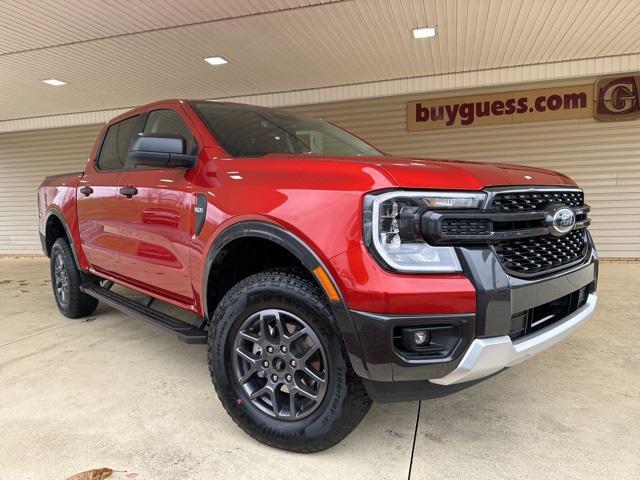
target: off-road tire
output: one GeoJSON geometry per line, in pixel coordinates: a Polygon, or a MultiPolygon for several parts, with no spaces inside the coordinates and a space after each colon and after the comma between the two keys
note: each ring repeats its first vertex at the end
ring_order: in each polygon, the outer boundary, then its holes
{"type": "Polygon", "coordinates": [[[58,238],[54,243],[51,250],[50,261],[50,265],[51,279],[54,297],[60,311],[68,318],[78,318],[87,316],[94,313],[98,304],[98,300],[82,292],[79,287],[82,283],[82,276],[76,265],[70,246],[65,238],[58,238]],[[62,294],[58,291],[58,281],[56,275],[56,262],[61,262],[64,268],[67,284],[66,296],[63,298],[62,294]]]}
{"type": "Polygon", "coordinates": [[[241,281],[229,290],[218,305],[211,319],[208,347],[208,357],[210,373],[218,396],[224,407],[236,424],[251,436],[264,443],[280,449],[303,453],[318,452],[334,446],[348,435],[360,422],[368,411],[372,403],[362,383],[350,367],[338,336],[332,312],[320,289],[311,281],[298,272],[290,270],[269,270],[251,276],[241,281]],[[234,371],[232,356],[234,342],[240,328],[250,316],[266,309],[279,309],[296,315],[309,326],[324,349],[327,360],[327,383],[324,397],[310,414],[304,418],[285,421],[267,415],[254,404],[241,386],[234,371]]]}

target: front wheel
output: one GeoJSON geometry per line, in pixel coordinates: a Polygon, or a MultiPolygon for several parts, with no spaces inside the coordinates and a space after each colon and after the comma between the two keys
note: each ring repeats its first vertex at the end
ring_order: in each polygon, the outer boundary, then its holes
{"type": "Polygon", "coordinates": [[[227,412],[240,427],[253,437],[272,446],[298,452],[315,452],[330,448],[349,434],[367,413],[371,403],[362,384],[347,364],[333,322],[332,313],[315,284],[294,272],[275,270],[258,273],[238,283],[223,298],[213,316],[209,339],[209,366],[216,391],[227,412]]]}

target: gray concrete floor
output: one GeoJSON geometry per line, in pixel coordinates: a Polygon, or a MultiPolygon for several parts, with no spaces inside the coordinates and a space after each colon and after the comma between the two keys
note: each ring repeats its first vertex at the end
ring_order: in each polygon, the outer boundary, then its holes
{"type": "Polygon", "coordinates": [[[595,317],[572,337],[542,354],[472,388],[449,397],[430,401],[374,406],[364,421],[345,441],[329,451],[312,455],[297,455],[267,447],[249,438],[229,419],[216,399],[207,371],[205,346],[187,346],[168,333],[103,305],[89,320],[69,320],[58,313],[52,297],[45,260],[0,260],[0,480],[35,479],[61,479],[84,470],[106,466],[127,473],[117,473],[111,478],[166,479],[240,478],[283,477],[301,479],[330,478],[407,479],[411,467],[411,479],[584,478],[639,479],[640,475],[640,265],[602,265],[600,303],[595,317]]]}

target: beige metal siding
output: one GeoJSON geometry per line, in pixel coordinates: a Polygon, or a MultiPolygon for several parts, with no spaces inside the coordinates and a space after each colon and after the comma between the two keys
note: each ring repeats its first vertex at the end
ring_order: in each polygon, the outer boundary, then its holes
{"type": "Polygon", "coordinates": [[[67,172],[83,170],[87,159],[101,125],[90,125],[77,127],[42,130],[25,132],[0,134],[0,254],[42,253],[37,230],[37,206],[36,191],[45,176],[67,172]]]}
{"type": "Polygon", "coordinates": [[[465,128],[417,133],[406,133],[406,101],[428,97],[423,96],[392,97],[318,105],[306,105],[287,109],[321,117],[344,127],[391,154],[407,156],[517,163],[556,170],[566,173],[584,188],[587,202],[592,206],[592,231],[602,257],[613,258],[640,258],[640,120],[605,123],[590,119],[465,128]]]}

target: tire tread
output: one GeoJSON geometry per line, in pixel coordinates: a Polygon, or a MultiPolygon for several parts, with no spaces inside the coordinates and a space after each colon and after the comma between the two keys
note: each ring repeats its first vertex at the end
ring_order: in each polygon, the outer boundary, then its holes
{"type": "Polygon", "coordinates": [[[98,304],[98,300],[84,293],[80,290],[80,286],[83,282],[81,273],[78,269],[70,246],[67,240],[61,237],[54,242],[51,252],[51,267],[52,287],[55,299],[59,309],[66,317],[74,319],[88,316],[94,313],[98,304]],[[66,266],[69,279],[69,301],[66,308],[59,303],[55,290],[54,270],[55,252],[59,251],[66,266]]]}
{"type": "MultiPolygon", "coordinates": [[[[248,277],[240,281],[225,294],[213,314],[210,327],[208,358],[209,367],[217,394],[226,411],[237,425],[249,435],[271,446],[299,453],[312,453],[322,451],[334,446],[346,437],[361,421],[368,411],[372,403],[362,383],[347,363],[347,394],[342,406],[342,412],[327,435],[311,441],[303,441],[291,444],[289,437],[279,432],[267,432],[259,425],[252,421],[248,414],[238,409],[231,409],[227,401],[227,392],[215,382],[212,365],[214,364],[213,340],[216,336],[218,323],[230,304],[247,295],[258,288],[265,289],[284,286],[297,296],[311,302],[316,309],[326,312],[326,318],[331,319],[331,324],[327,324],[328,333],[337,336],[337,331],[331,310],[320,288],[293,269],[275,269],[261,272],[248,277]]],[[[346,355],[342,352],[345,359],[346,355]]]]}

